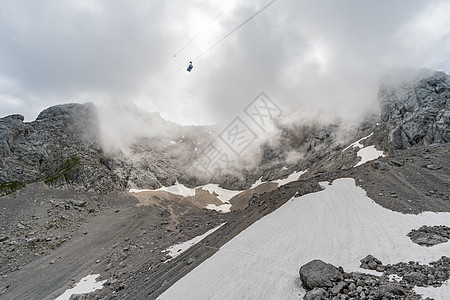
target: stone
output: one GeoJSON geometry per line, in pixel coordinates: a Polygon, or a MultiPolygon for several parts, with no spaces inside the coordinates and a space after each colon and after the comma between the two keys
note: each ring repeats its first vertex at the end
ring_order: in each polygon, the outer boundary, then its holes
{"type": "Polygon", "coordinates": [[[437,170],[442,168],[441,166],[434,164],[430,164],[426,165],[426,168],[432,170],[437,170]]]}
{"type": "Polygon", "coordinates": [[[324,262],[320,260],[314,260],[301,267],[299,272],[300,276],[303,286],[306,290],[310,290],[319,287],[332,287],[334,284],[334,282],[343,281],[343,275],[337,268],[330,264],[324,262]]]}
{"type": "Polygon", "coordinates": [[[387,284],[381,285],[380,284],[379,291],[384,295],[391,293],[389,294],[399,295],[401,296],[406,294],[402,287],[396,284],[390,283],[387,284]]]}
{"type": "Polygon", "coordinates": [[[415,283],[422,282],[427,280],[427,276],[419,272],[406,272],[403,277],[407,282],[411,283],[415,283]]]}
{"type": "Polygon", "coordinates": [[[373,256],[371,255],[367,255],[366,257],[360,260],[361,264],[360,267],[366,269],[372,270],[376,270],[378,267],[378,266],[382,265],[382,262],[373,256]]]}
{"type": "Polygon", "coordinates": [[[346,282],[342,281],[339,282],[333,287],[331,291],[333,295],[335,295],[341,292],[343,289],[347,284],[346,282]]]}
{"type": "Polygon", "coordinates": [[[305,300],[318,300],[323,299],[323,298],[326,294],[326,290],[322,288],[314,288],[314,289],[307,292],[304,297],[305,300]]]}

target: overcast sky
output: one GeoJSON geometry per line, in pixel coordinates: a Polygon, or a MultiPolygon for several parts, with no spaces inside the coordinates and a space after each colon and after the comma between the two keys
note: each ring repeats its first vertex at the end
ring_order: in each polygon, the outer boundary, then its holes
{"type": "Polygon", "coordinates": [[[110,100],[135,104],[148,111],[158,111],[167,119],[184,124],[210,124],[237,115],[260,91],[265,91],[283,110],[288,118],[302,117],[306,114],[314,114],[326,119],[338,116],[352,118],[376,106],[376,96],[380,75],[392,68],[403,67],[424,67],[450,72],[450,1],[362,1],[278,0],[238,31],[210,50],[211,46],[266,4],[270,0],[135,0],[131,1],[107,0],[102,1],[88,0],[0,0],[0,116],[16,113],[22,114],[31,122],[42,109],[54,104],[91,101],[103,106],[110,100]],[[194,69],[190,74],[184,69],[190,60],[194,60],[194,69]],[[174,58],[175,54],[195,37],[193,41],[174,58]],[[221,11],[221,16],[212,22],[221,11]]]}

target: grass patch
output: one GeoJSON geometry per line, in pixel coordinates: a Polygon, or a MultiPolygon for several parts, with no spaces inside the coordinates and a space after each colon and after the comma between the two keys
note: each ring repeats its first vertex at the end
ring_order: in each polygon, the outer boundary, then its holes
{"type": "Polygon", "coordinates": [[[58,170],[55,175],[52,176],[43,181],[45,182],[44,183],[50,186],[54,184],[57,181],[63,182],[70,183],[70,177],[68,172],[73,169],[80,166],[80,159],[75,157],[72,158],[67,160],[58,168],[58,170]]]}
{"type": "Polygon", "coordinates": [[[14,182],[0,183],[0,197],[3,196],[10,194],[26,186],[25,185],[25,184],[21,182],[13,181],[14,182]]]}

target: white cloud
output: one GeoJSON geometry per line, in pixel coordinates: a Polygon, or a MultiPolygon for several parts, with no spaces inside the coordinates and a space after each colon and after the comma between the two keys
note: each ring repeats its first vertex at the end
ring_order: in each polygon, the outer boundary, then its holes
{"type": "Polygon", "coordinates": [[[281,106],[289,118],[300,118],[314,113],[324,120],[339,117],[355,119],[371,107],[376,107],[376,93],[379,76],[388,68],[405,66],[438,68],[448,72],[450,68],[448,55],[450,30],[448,1],[305,1],[285,0],[276,2],[237,32],[196,60],[193,72],[187,73],[184,68],[188,62],[199,55],[268,2],[260,0],[223,2],[218,0],[165,1],[49,1],[19,1],[3,1],[0,13],[0,77],[16,84],[14,89],[0,84],[0,114],[21,113],[29,119],[34,118],[40,110],[55,103],[72,102],[81,99],[102,103],[109,98],[132,102],[149,111],[160,111],[163,116],[178,122],[198,124],[224,120],[238,114],[260,91],[264,91],[281,106]],[[172,56],[198,33],[198,37],[175,57],[172,56]],[[225,11],[215,22],[211,22],[221,11],[225,11]]]}

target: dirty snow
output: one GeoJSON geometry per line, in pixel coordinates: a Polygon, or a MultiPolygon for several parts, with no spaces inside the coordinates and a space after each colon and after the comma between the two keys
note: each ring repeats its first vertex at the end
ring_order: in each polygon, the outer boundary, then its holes
{"type": "Polygon", "coordinates": [[[357,154],[358,157],[361,157],[361,159],[355,166],[355,167],[363,164],[369,161],[376,159],[380,157],[384,157],[383,151],[381,151],[377,150],[374,146],[370,146],[363,148],[358,151],[357,154]]]}
{"type": "Polygon", "coordinates": [[[61,295],[54,300],[68,300],[73,295],[83,294],[87,294],[95,291],[96,290],[102,289],[104,284],[107,280],[100,281],[96,282],[96,278],[100,276],[100,274],[97,274],[93,275],[88,275],[80,280],[76,285],[76,286],[72,288],[67,290],[61,295]]]}
{"type": "Polygon", "coordinates": [[[303,297],[304,291],[298,284],[298,271],[301,266],[314,259],[320,259],[338,266],[343,266],[346,271],[366,271],[359,268],[360,260],[370,253],[386,264],[412,260],[426,263],[437,260],[443,255],[450,253],[450,242],[437,245],[431,248],[422,247],[412,242],[406,235],[411,229],[426,225],[450,225],[450,213],[434,213],[428,212],[417,215],[407,215],[391,211],[378,205],[366,195],[365,191],[355,185],[354,179],[345,178],[337,180],[331,185],[322,182],[325,190],[292,199],[272,213],[257,221],[226,244],[216,253],[172,286],[160,296],[160,299],[296,299],[303,297]]]}
{"type": "Polygon", "coordinates": [[[226,223],[223,223],[218,226],[214,228],[211,229],[202,235],[194,237],[193,239],[187,241],[170,247],[162,251],[163,252],[168,252],[167,255],[172,257],[164,262],[167,262],[176,257],[194,245],[198,243],[206,237],[217,230],[225,224],[226,223]]]}

